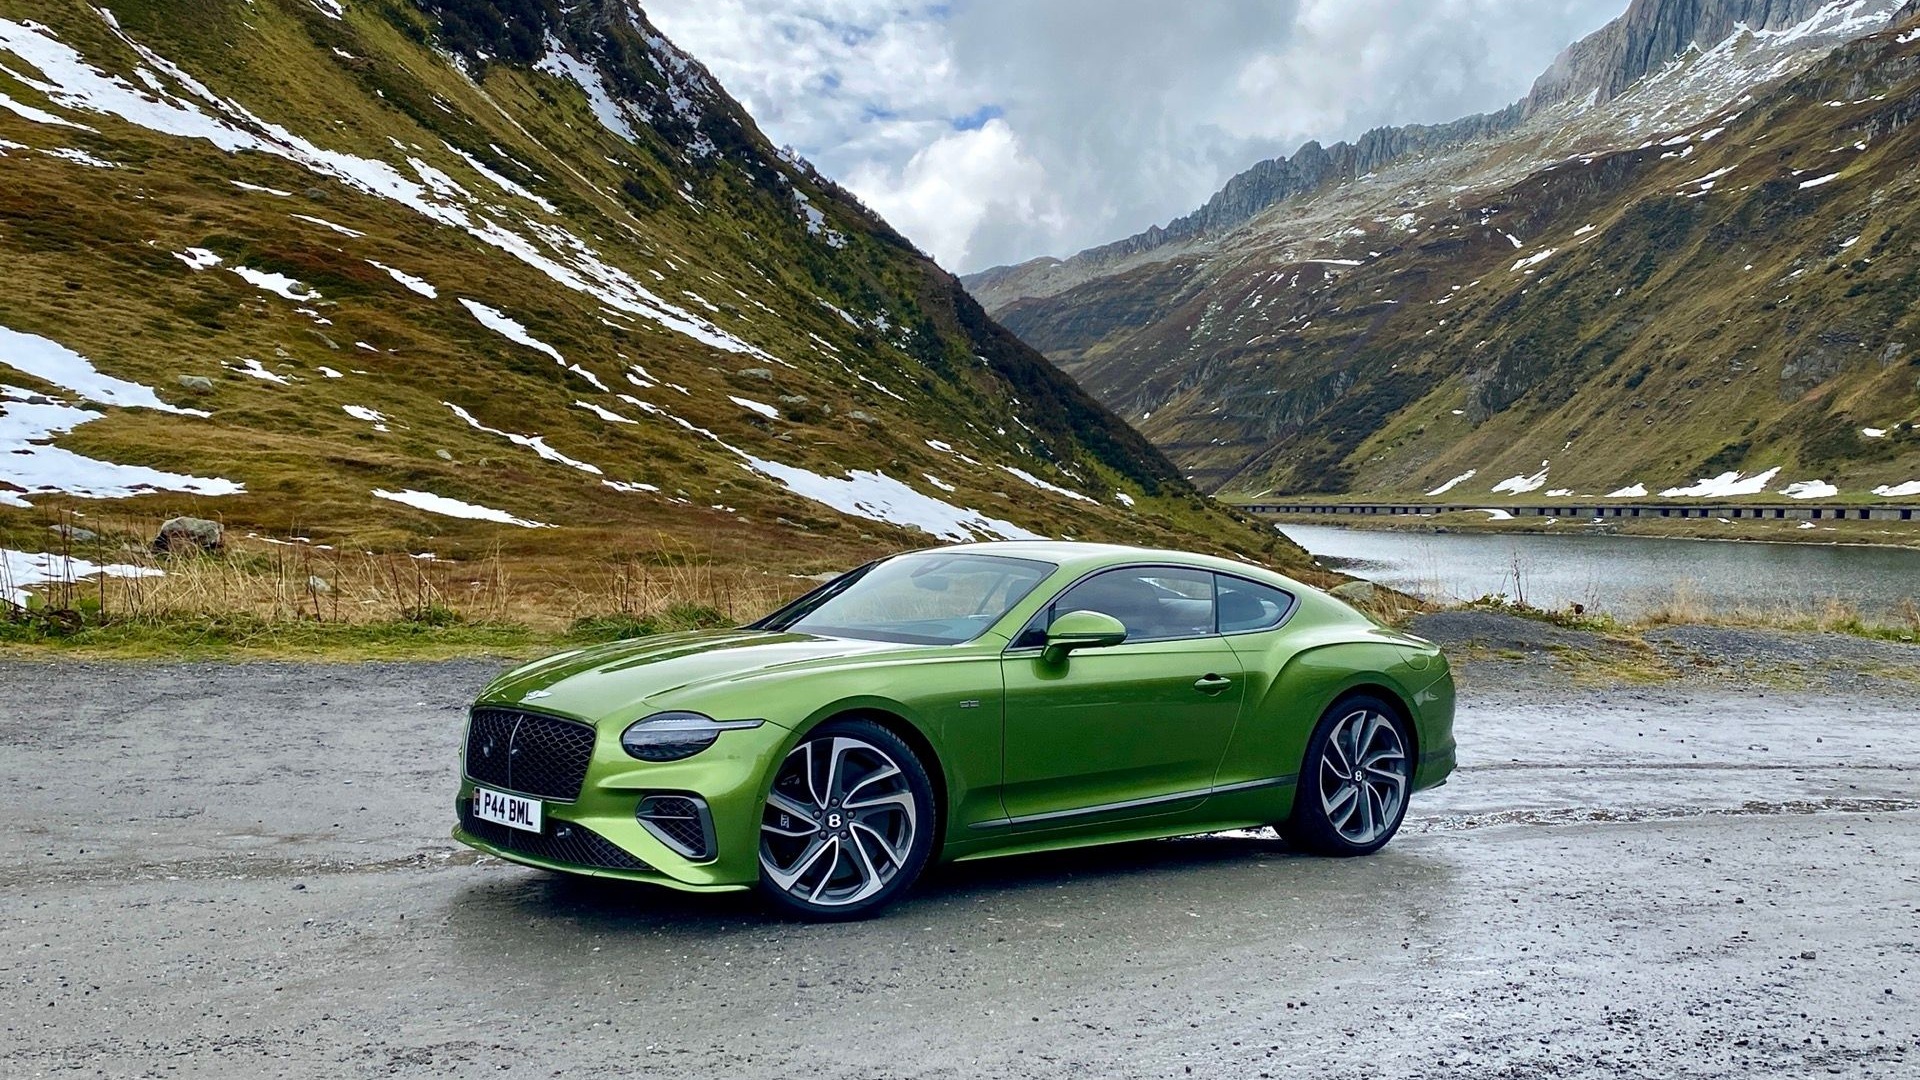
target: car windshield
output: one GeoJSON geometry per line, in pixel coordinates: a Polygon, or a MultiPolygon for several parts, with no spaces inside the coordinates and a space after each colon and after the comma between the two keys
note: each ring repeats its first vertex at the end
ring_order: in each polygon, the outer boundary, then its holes
{"type": "Polygon", "coordinates": [[[1004,615],[1057,567],[1050,563],[1007,557],[932,551],[880,561],[848,573],[756,624],[756,628],[916,644],[956,644],[972,640],[1004,615]]]}

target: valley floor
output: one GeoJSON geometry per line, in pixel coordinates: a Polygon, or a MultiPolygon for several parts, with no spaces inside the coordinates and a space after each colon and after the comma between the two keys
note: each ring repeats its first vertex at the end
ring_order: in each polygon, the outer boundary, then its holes
{"type": "Polygon", "coordinates": [[[0,842],[0,1073],[8,1075],[403,1076],[612,1072],[653,1076],[987,1077],[1392,1075],[1401,1077],[1903,1075],[1920,1055],[1914,880],[1920,872],[1919,649],[1827,636],[1681,628],[1653,641],[1660,680],[1643,685],[1599,674],[1643,646],[1494,613],[1468,611],[1414,622],[1460,659],[1460,769],[1448,785],[1417,798],[1403,834],[1379,856],[1347,862],[1298,858],[1265,831],[949,867],[885,919],[834,928],[774,923],[744,898],[697,899],[543,874],[478,857],[447,839],[463,705],[496,663],[241,664],[0,663],[1,798],[17,823],[0,842]]]}

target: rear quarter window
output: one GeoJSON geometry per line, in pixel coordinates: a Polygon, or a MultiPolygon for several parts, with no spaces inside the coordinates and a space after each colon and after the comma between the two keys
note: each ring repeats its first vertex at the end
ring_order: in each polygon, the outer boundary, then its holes
{"type": "Polygon", "coordinates": [[[1278,627],[1289,616],[1296,602],[1295,597],[1284,590],[1245,579],[1216,575],[1216,604],[1219,632],[1223,634],[1254,632],[1278,627]]]}

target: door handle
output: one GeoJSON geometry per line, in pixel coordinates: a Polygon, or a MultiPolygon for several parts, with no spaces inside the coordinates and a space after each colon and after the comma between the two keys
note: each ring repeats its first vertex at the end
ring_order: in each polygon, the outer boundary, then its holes
{"type": "Polygon", "coordinates": [[[1216,695],[1231,687],[1233,680],[1214,674],[1209,674],[1196,681],[1193,685],[1195,689],[1204,694],[1216,695]]]}

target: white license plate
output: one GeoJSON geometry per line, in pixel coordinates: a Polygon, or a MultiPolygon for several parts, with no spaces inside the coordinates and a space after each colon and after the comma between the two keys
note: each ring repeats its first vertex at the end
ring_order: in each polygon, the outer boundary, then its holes
{"type": "Polygon", "coordinates": [[[542,832],[542,803],[538,800],[476,787],[472,795],[472,809],[475,817],[525,831],[537,833],[542,832]]]}

